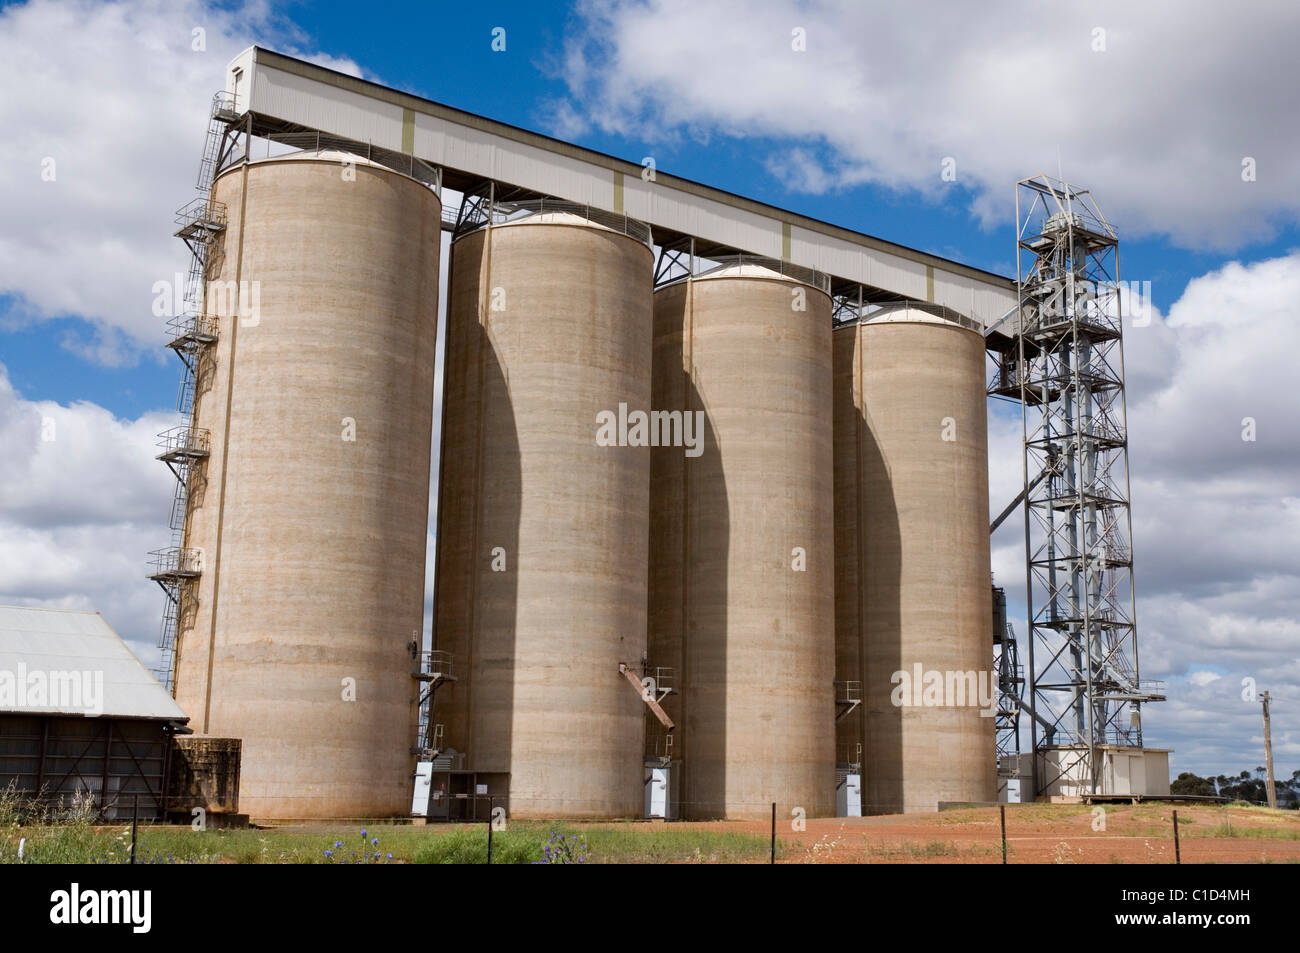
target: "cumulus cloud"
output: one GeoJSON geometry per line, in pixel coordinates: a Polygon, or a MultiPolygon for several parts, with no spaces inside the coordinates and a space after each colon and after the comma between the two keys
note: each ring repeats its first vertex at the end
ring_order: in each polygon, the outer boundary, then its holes
{"type": "Polygon", "coordinates": [[[0,522],[0,604],[98,610],[148,666],[159,659],[156,644],[164,597],[155,584],[144,577],[146,552],[168,544],[167,517],[175,479],[154,459],[156,434],[174,423],[173,415],[153,412],[134,420],[122,420],[96,404],[25,400],[11,385],[6,368],[0,364],[0,522]]]}
{"type": "Polygon", "coordinates": [[[808,149],[797,147],[777,155],[773,155],[764,160],[764,167],[790,191],[800,192],[821,193],[826,191],[837,184],[842,184],[843,180],[834,170],[828,168],[808,149]]]}
{"type": "Polygon", "coordinates": [[[93,335],[62,334],[62,345],[96,363],[134,365],[142,350],[162,342],[162,322],[152,313],[153,285],[187,269],[186,250],[172,235],[174,211],[193,197],[212,94],[224,86],[226,62],[254,41],[276,46],[336,70],[361,75],[354,62],[299,48],[305,39],[299,30],[258,1],[219,7],[194,0],[118,0],[34,0],[0,9],[0,56],[11,82],[0,103],[0,208],[0,292],[16,300],[0,321],[7,327],[68,315],[86,318],[95,329],[93,335]]]}
{"type": "Polygon", "coordinates": [[[1121,0],[1050,6],[1025,0],[995,6],[951,3],[863,4],[845,0],[754,0],[741,11],[725,0],[584,0],[557,70],[570,88],[568,106],[553,110],[576,128],[575,113],[603,130],[651,142],[710,132],[777,140],[763,164],[789,188],[817,192],[864,182],[941,199],[952,186],[940,179],[942,160],[951,158],[976,214],[987,224],[1009,219],[1011,183],[1044,172],[1086,183],[1116,211],[1124,234],[1167,233],[1184,246],[1229,249],[1296,221],[1300,208],[1300,125],[1279,119],[1293,114],[1298,82],[1291,64],[1300,8],[1283,0],[1252,4],[1249,11],[1208,1],[1131,3],[1121,0]],[[1255,162],[1256,181],[1244,182],[1242,162],[1248,157],[1255,162]],[[823,144],[833,158],[812,159],[809,143],[823,144]],[[805,31],[806,52],[794,50],[796,28],[805,31]]]}

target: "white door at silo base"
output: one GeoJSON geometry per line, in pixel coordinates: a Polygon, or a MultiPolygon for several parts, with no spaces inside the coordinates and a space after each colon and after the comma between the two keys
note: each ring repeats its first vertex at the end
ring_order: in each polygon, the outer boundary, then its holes
{"type": "Polygon", "coordinates": [[[418,762],[416,770],[412,805],[411,812],[412,816],[427,816],[432,778],[432,762],[418,762]]]}
{"type": "Polygon", "coordinates": [[[861,801],[860,774],[848,774],[843,783],[837,788],[837,816],[846,817],[861,817],[861,801]]]}
{"type": "Polygon", "coordinates": [[[646,798],[645,817],[667,818],[667,811],[669,768],[649,768],[646,786],[646,798]]]}

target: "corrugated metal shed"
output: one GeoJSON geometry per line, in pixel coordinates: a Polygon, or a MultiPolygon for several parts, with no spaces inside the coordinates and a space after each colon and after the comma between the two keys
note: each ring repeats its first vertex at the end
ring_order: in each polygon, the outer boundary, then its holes
{"type": "MultiPolygon", "coordinates": [[[[99,717],[188,721],[188,717],[98,612],[61,610],[30,607],[0,606],[0,677],[18,678],[19,673],[87,672],[102,673],[102,696],[99,717]]],[[[16,705],[0,693],[0,713],[36,715],[43,714],[88,715],[85,709],[73,707],[16,705]]]]}

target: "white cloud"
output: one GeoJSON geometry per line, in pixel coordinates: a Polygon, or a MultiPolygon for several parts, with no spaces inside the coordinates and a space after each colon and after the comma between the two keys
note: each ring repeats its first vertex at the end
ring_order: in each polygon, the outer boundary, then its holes
{"type": "Polygon", "coordinates": [[[768,157],[764,162],[764,167],[790,191],[804,192],[820,194],[843,182],[833,170],[826,168],[811,151],[803,148],[793,148],[782,154],[768,157]]]}
{"type": "Polygon", "coordinates": [[[0,603],[98,610],[148,666],[157,663],[156,641],[165,597],[146,576],[146,552],[168,544],[167,516],[175,481],[163,465],[154,460],[156,433],[175,422],[172,415],[152,412],[134,420],[119,419],[103,408],[84,401],[65,406],[49,401],[28,401],[12,389],[6,369],[0,364],[0,522],[0,603]]]}
{"type": "Polygon", "coordinates": [[[570,100],[564,99],[552,99],[542,103],[541,112],[552,135],[561,139],[572,141],[585,134],[591,125],[570,100]]]}
{"type": "MultiPolygon", "coordinates": [[[[192,0],[123,0],[109,4],[88,0],[34,0],[0,9],[0,57],[10,81],[0,102],[0,198],[0,293],[18,295],[18,303],[3,320],[9,325],[70,315],[86,318],[96,330],[91,338],[65,333],[63,346],[102,364],[133,364],[142,349],[162,342],[162,321],[151,313],[152,285],[186,269],[186,251],[171,235],[174,211],[193,197],[211,97],[223,84],[227,60],[255,41],[294,52],[303,34],[259,2],[221,8],[192,0]],[[205,51],[192,50],[193,29],[205,30],[205,51]],[[54,182],[41,179],[45,160],[53,160],[54,182]]],[[[308,52],[297,55],[358,76],[359,68],[349,60],[308,52]]]]}
{"type": "Polygon", "coordinates": [[[571,111],[607,131],[652,143],[711,132],[789,141],[759,160],[791,188],[815,191],[864,181],[940,199],[950,187],[939,179],[943,157],[956,159],[957,183],[973,190],[973,211],[988,224],[1010,218],[1012,182],[1029,175],[1059,172],[1092,188],[1126,235],[1167,232],[1186,246],[1231,248],[1295,221],[1300,210],[1300,126],[1290,121],[1299,84],[1292,66],[1294,38],[1300,30],[1300,6],[1281,0],[1253,4],[1248,11],[1206,0],[1133,3],[1123,0],[1046,7],[1030,0],[998,5],[942,3],[865,4],[844,0],[754,0],[741,11],[725,0],[590,0],[579,5],[579,18],[556,70],[569,84],[571,111]],[[793,51],[790,32],[797,26],[806,30],[807,52],[793,51]],[[835,158],[810,163],[808,146],[822,143],[835,158]],[[1255,158],[1258,181],[1242,182],[1242,160],[1255,158]],[[1093,52],[1093,29],[1105,28],[1106,50],[1093,52]]]}

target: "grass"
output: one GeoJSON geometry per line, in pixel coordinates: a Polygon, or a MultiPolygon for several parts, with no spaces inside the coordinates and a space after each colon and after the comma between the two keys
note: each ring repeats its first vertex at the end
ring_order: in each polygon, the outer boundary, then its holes
{"type": "MultiPolygon", "coordinates": [[[[1193,836],[1197,838],[1236,838],[1255,839],[1300,840],[1300,826],[1285,828],[1272,828],[1244,826],[1240,822],[1236,824],[1222,823],[1195,831],[1193,836]]],[[[1184,820],[1180,816],[1180,830],[1184,820]]]]}
{"type": "MultiPolygon", "coordinates": [[[[332,826],[194,831],[188,827],[145,824],[138,827],[136,863],[320,864],[364,862],[438,864],[482,864],[487,860],[487,833],[485,824],[423,826],[376,824],[346,828],[332,826]]],[[[510,821],[507,829],[493,834],[493,864],[515,864],[539,862],[556,837],[577,835],[587,846],[585,863],[745,862],[768,858],[769,838],[753,834],[633,824],[583,826],[510,821]]],[[[24,863],[128,863],[130,856],[130,824],[96,825],[92,806],[87,802],[56,810],[25,802],[0,789],[0,863],[16,863],[21,842],[24,863]]]]}
{"type": "MultiPolygon", "coordinates": [[[[368,862],[449,864],[486,862],[486,824],[418,826],[388,823],[367,825],[343,823],[261,829],[192,831],[188,826],[140,825],[137,849],[137,863],[302,864],[368,862]]],[[[493,863],[519,864],[540,861],[553,836],[578,836],[587,846],[587,863],[767,863],[770,848],[768,834],[692,825],[628,822],[580,824],[513,821],[493,836],[493,863]]],[[[30,802],[0,788],[0,863],[16,863],[20,841],[25,863],[126,863],[130,855],[130,824],[97,825],[92,804],[76,803],[55,807],[30,802]]],[[[847,859],[881,862],[918,862],[986,858],[1001,852],[996,840],[997,815],[962,809],[935,816],[938,825],[960,824],[990,831],[988,844],[937,840],[867,844],[863,858],[856,835],[832,832],[807,843],[777,842],[778,859],[816,863],[847,859]]],[[[1281,812],[1246,804],[1229,807],[1178,807],[1183,839],[1244,838],[1262,841],[1300,841],[1300,812],[1281,812]]],[[[1109,835],[1148,839],[1148,851],[1172,851],[1169,804],[1107,807],[1109,835]]],[[[1007,812],[1009,833],[1069,819],[1071,848],[1087,842],[1084,819],[1093,809],[1080,805],[1019,805],[1007,812]]],[[[1078,851],[1061,849],[1059,861],[1070,862],[1078,851]]]]}
{"type": "MultiPolygon", "coordinates": [[[[423,842],[414,855],[414,862],[421,864],[483,864],[487,862],[487,839],[481,824],[471,828],[460,828],[437,835],[426,835],[423,842]]],[[[547,843],[550,836],[539,831],[507,829],[493,833],[493,864],[520,864],[537,862],[542,859],[543,848],[547,843]]]]}
{"type": "MultiPolygon", "coordinates": [[[[591,849],[593,862],[644,863],[728,863],[767,860],[771,846],[769,836],[742,832],[678,829],[665,825],[639,825],[588,826],[584,831],[591,849]]],[[[784,844],[777,840],[777,858],[781,859],[785,853],[784,844]]]]}
{"type": "MultiPolygon", "coordinates": [[[[878,845],[867,843],[866,852],[868,862],[875,860],[889,862],[893,862],[901,859],[925,861],[943,857],[984,856],[994,852],[994,848],[983,845],[973,845],[963,848],[954,842],[929,841],[924,844],[910,842],[878,845]]],[[[1000,844],[995,850],[1000,854],[1000,844]]]]}
{"type": "MultiPolygon", "coordinates": [[[[122,847],[120,838],[102,836],[93,823],[95,813],[90,798],[75,798],[68,804],[51,805],[27,800],[16,794],[12,783],[6,790],[0,790],[0,863],[17,863],[21,852],[23,862],[53,864],[94,862],[97,854],[114,856],[122,847]]],[[[126,848],[129,857],[129,841],[126,848]]]]}

